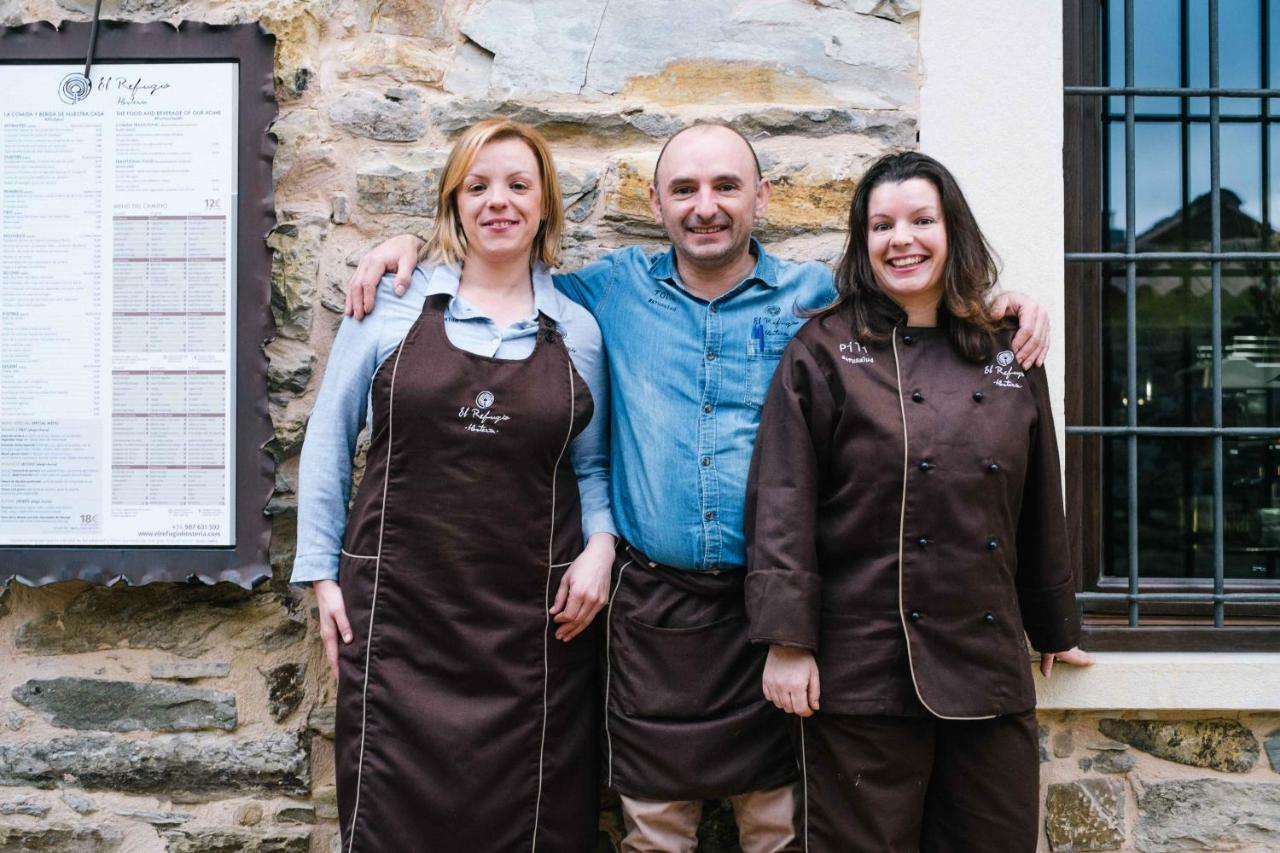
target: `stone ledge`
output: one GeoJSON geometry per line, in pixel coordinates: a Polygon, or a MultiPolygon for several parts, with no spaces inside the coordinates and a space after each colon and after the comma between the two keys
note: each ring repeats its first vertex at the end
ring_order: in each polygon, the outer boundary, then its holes
{"type": "Polygon", "coordinates": [[[1047,681],[1040,676],[1038,666],[1034,669],[1038,709],[1043,710],[1249,710],[1253,711],[1280,710],[1280,654],[1256,653],[1212,653],[1096,652],[1096,663],[1087,670],[1055,665],[1052,679],[1047,681]]]}

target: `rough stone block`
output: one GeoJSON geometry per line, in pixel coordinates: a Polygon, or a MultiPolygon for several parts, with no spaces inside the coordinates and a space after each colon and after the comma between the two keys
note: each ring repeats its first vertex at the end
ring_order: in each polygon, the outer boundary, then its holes
{"type": "Polygon", "coordinates": [[[357,204],[373,213],[399,213],[420,216],[434,216],[436,209],[438,180],[445,156],[437,152],[406,152],[402,154],[391,155],[389,159],[366,163],[356,171],[357,204]]]}
{"type": "Polygon", "coordinates": [[[225,661],[173,661],[168,662],[152,664],[150,674],[153,679],[183,681],[226,677],[230,671],[230,663],[225,661]]]}
{"type": "Polygon", "coordinates": [[[311,798],[317,817],[323,820],[336,820],[338,815],[336,792],[336,787],[331,785],[317,787],[311,798]]]}
{"type": "Polygon", "coordinates": [[[1133,755],[1127,752],[1103,751],[1092,759],[1092,769],[1098,772],[1113,774],[1125,774],[1135,766],[1136,760],[1133,755]]]}
{"type": "Polygon", "coordinates": [[[271,132],[276,136],[277,146],[272,165],[273,184],[278,192],[285,180],[305,181],[312,177],[326,173],[336,165],[332,157],[329,137],[330,131],[324,120],[315,109],[294,108],[283,111],[271,127],[271,132]]]}
{"type": "Polygon", "coordinates": [[[328,223],[327,218],[305,217],[293,221],[287,220],[280,222],[267,238],[268,245],[273,249],[271,310],[277,331],[281,336],[303,341],[309,336],[314,302],[321,244],[327,235],[328,223]]]}
{"type": "Polygon", "coordinates": [[[0,815],[22,815],[39,818],[45,817],[52,807],[36,801],[28,795],[10,801],[0,802],[0,815]]]}
{"type": "Polygon", "coordinates": [[[312,825],[316,820],[316,810],[310,806],[291,806],[283,808],[276,812],[275,817],[276,822],[283,823],[312,825]]]}
{"type": "Polygon", "coordinates": [[[281,732],[258,740],[241,740],[219,735],[163,735],[141,741],[127,741],[107,736],[93,735],[58,738],[43,742],[20,742],[0,744],[0,785],[48,788],[66,784],[89,790],[103,790],[142,794],[159,794],[174,800],[197,801],[222,793],[266,793],[300,795],[309,793],[310,769],[310,740],[305,734],[281,732]]]}
{"type": "Polygon", "coordinates": [[[172,732],[216,728],[230,731],[235,728],[237,720],[236,698],[233,693],[177,685],[62,677],[53,679],[32,679],[15,688],[11,694],[16,701],[37,711],[46,720],[56,726],[85,730],[106,731],[154,730],[172,732]]]}
{"type": "Polygon", "coordinates": [[[274,430],[273,438],[267,445],[277,463],[292,455],[301,448],[305,432],[307,416],[273,405],[268,407],[274,430]]]}
{"type": "Polygon", "coordinates": [[[237,830],[217,829],[175,830],[164,833],[169,853],[307,853],[310,848],[310,833],[305,831],[281,831],[268,834],[260,834],[237,830]]]}
{"type": "Polygon", "coordinates": [[[237,809],[235,818],[237,823],[242,826],[255,826],[259,824],[263,817],[264,811],[260,803],[253,802],[244,805],[237,809]]]}
{"type": "Polygon", "coordinates": [[[311,63],[318,54],[318,30],[316,22],[309,14],[303,12],[287,17],[278,17],[268,14],[262,15],[260,19],[263,26],[276,36],[275,63],[275,87],[277,95],[281,100],[288,101],[302,96],[310,87],[316,75],[311,63]]]}
{"type": "Polygon", "coordinates": [[[1199,779],[1149,783],[1139,792],[1136,848],[1143,852],[1199,850],[1280,850],[1280,783],[1240,783],[1216,779],[1199,779]]]}
{"type": "Polygon", "coordinates": [[[422,111],[420,94],[414,90],[405,88],[393,88],[380,95],[363,91],[347,92],[331,105],[328,115],[333,123],[358,136],[382,141],[409,142],[417,140],[425,134],[427,127],[422,111]]]}
{"type": "Polygon", "coordinates": [[[347,194],[338,192],[340,193],[333,193],[330,198],[331,206],[331,220],[336,224],[346,224],[350,219],[350,201],[347,194]]]}
{"type": "Polygon", "coordinates": [[[290,610],[288,602],[278,595],[252,592],[230,583],[211,585],[154,583],[136,587],[117,585],[109,587],[92,586],[72,599],[64,609],[47,612],[17,628],[16,647],[29,654],[74,654],[112,648],[150,648],[164,650],[183,657],[197,658],[215,647],[225,652],[224,642],[237,649],[277,650],[293,645],[306,635],[305,617],[290,610]]]}
{"type": "Polygon", "coordinates": [[[266,680],[268,695],[269,712],[273,720],[280,722],[295,711],[304,697],[304,681],[306,668],[304,663],[285,663],[269,669],[260,670],[266,680]]]}
{"type": "Polygon", "coordinates": [[[639,4],[589,0],[483,0],[472,5],[462,23],[462,34],[493,54],[492,87],[517,94],[625,95],[668,103],[839,103],[861,108],[885,108],[915,102],[918,73],[918,49],[915,29],[871,16],[794,0],[707,0],[697,3],[668,0],[639,4]],[[692,44],[697,58],[689,59],[692,44]]]}
{"type": "Polygon", "coordinates": [[[137,820],[159,827],[174,827],[179,826],[191,820],[195,816],[190,814],[140,810],[142,811],[116,811],[115,814],[121,817],[137,820]]]}
{"type": "Polygon", "coordinates": [[[1260,748],[1257,739],[1250,730],[1237,721],[1223,718],[1192,720],[1131,720],[1108,718],[1099,721],[1099,728],[1103,734],[1161,758],[1187,765],[1210,768],[1227,772],[1246,773],[1253,767],[1259,756],[1260,748]]]}
{"type": "Polygon", "coordinates": [[[110,853],[119,849],[124,838],[116,829],[87,824],[72,825],[62,824],[32,826],[12,826],[0,824],[0,853],[17,853],[21,851],[58,851],[62,853],[110,853]]]}
{"type": "Polygon", "coordinates": [[[411,40],[384,36],[376,36],[362,41],[348,51],[344,51],[344,64],[337,70],[340,78],[388,78],[404,83],[411,83],[437,87],[444,81],[448,68],[445,61],[438,52],[432,52],[411,40]]]}
{"type": "Polygon", "coordinates": [[[445,33],[444,0],[358,0],[357,7],[360,23],[365,29],[379,32],[422,37],[442,37],[445,33]]]}
{"type": "Polygon", "coordinates": [[[1265,739],[1264,744],[1269,763],[1273,772],[1280,773],[1280,730],[1276,730],[1268,734],[1265,739]]]}
{"type": "Polygon", "coordinates": [[[335,733],[335,722],[336,708],[332,706],[314,707],[308,717],[308,726],[310,730],[332,740],[335,733]]]}
{"type": "Polygon", "coordinates": [[[268,358],[267,378],[269,391],[300,393],[305,391],[311,377],[316,359],[314,351],[303,343],[285,338],[278,338],[264,347],[268,358]]]}
{"type": "Polygon", "coordinates": [[[1050,847],[1056,853],[1077,853],[1119,849],[1125,840],[1124,821],[1125,786],[1117,779],[1088,778],[1066,783],[1049,785],[1045,803],[1045,828],[1050,847]]]}
{"type": "Polygon", "coordinates": [[[1069,731],[1060,731],[1054,733],[1052,737],[1051,743],[1053,755],[1058,758],[1065,758],[1070,756],[1074,749],[1074,742],[1072,733],[1069,731]]]}
{"type": "Polygon", "coordinates": [[[90,813],[96,810],[93,800],[86,796],[72,792],[67,791],[62,793],[61,800],[71,809],[81,815],[90,813]]]}

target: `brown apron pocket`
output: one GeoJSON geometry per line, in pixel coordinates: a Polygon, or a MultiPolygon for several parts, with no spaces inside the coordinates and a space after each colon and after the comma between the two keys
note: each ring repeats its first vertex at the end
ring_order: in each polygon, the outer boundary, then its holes
{"type": "Polygon", "coordinates": [[[632,716],[675,719],[709,718],[763,699],[760,686],[763,663],[762,652],[748,643],[746,619],[741,615],[734,615],[704,625],[683,627],[657,627],[627,616],[618,654],[618,699],[624,711],[632,716]]]}

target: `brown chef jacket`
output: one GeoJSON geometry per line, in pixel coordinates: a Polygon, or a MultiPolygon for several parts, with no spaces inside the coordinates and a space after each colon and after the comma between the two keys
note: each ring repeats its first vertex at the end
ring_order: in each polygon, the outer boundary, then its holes
{"type": "Polygon", "coordinates": [[[1067,556],[1056,437],[1043,370],[1023,371],[1012,355],[1009,332],[1001,334],[992,358],[981,364],[963,359],[941,328],[895,327],[892,341],[868,346],[854,339],[848,314],[841,312],[809,321],[789,345],[776,371],[760,424],[749,481],[746,518],[749,568],[746,591],[752,641],[811,649],[817,655],[823,713],[977,718],[1033,709],[1035,696],[1023,634],[1042,652],[1064,651],[1078,642],[1079,619],[1067,556]]]}

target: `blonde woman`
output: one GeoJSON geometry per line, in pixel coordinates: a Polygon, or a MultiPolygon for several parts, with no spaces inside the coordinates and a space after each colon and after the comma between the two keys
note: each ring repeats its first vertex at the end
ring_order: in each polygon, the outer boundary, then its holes
{"type": "Polygon", "coordinates": [[[594,849],[596,818],[597,633],[591,622],[606,599],[615,540],[608,495],[606,370],[599,329],[589,313],[555,291],[548,268],[555,262],[564,223],[556,174],[545,140],[533,128],[493,118],[465,131],[449,156],[440,183],[437,222],[405,299],[385,299],[383,310],[362,323],[346,318],[337,335],[303,449],[299,509],[299,545],[292,580],[315,584],[325,651],[338,679],[336,761],[343,850],[587,851],[594,849]],[[366,418],[372,430],[367,469],[348,516],[352,455],[366,418]]]}

